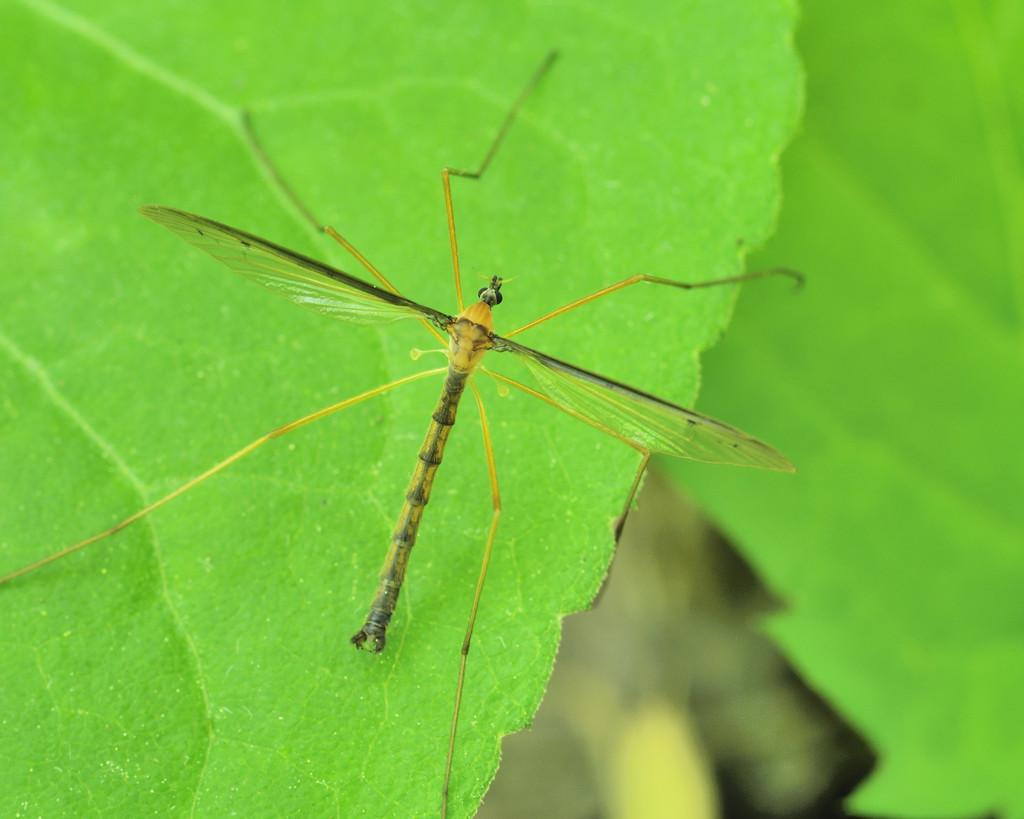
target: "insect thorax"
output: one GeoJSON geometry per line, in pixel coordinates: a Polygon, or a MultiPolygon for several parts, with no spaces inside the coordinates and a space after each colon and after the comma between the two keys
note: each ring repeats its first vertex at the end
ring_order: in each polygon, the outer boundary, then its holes
{"type": "Polygon", "coordinates": [[[468,373],[473,371],[487,350],[492,346],[491,329],[492,324],[490,308],[485,304],[478,302],[465,310],[450,326],[449,360],[451,365],[455,370],[468,373]]]}

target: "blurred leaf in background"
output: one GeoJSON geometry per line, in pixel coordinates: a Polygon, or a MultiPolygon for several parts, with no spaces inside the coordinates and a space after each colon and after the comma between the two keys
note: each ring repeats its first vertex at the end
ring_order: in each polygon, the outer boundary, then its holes
{"type": "MultiPolygon", "coordinates": [[[[27,0],[0,8],[7,69],[0,76],[4,109],[0,305],[0,559],[7,570],[105,527],[278,424],[411,371],[408,350],[427,338],[413,326],[382,333],[319,319],[237,279],[134,214],[140,203],[163,203],[203,213],[356,271],[354,263],[306,228],[258,160],[239,123],[247,108],[272,158],[315,213],[336,225],[411,297],[447,310],[453,301],[438,169],[477,162],[518,88],[553,45],[564,58],[530,103],[483,184],[458,185],[456,197],[467,289],[479,273],[513,276],[497,320],[508,328],[635,271],[706,279],[739,271],[743,250],[769,235],[779,196],[776,159],[796,121],[800,100],[791,3],[691,2],[666,14],[660,4],[588,10],[557,4],[475,6],[395,5],[357,13],[333,3],[271,4],[78,3],[27,0]]],[[[480,435],[469,410],[446,455],[387,650],[381,657],[356,655],[345,642],[363,618],[437,385],[419,384],[294,434],[114,539],[1,590],[6,653],[0,672],[5,814],[432,815],[437,811],[459,647],[489,513],[480,435]]],[[[472,653],[453,783],[453,814],[471,815],[497,767],[500,737],[528,723],[543,692],[559,639],[560,616],[589,604],[613,552],[611,528],[638,464],[634,452],[523,396],[501,399],[487,386],[506,510],[472,653]]],[[[530,343],[687,405],[696,397],[699,352],[722,333],[734,295],[726,290],[681,294],[637,288],[530,333],[530,343]]],[[[733,421],[759,419],[753,401],[733,421]]]]}
{"type": "Polygon", "coordinates": [[[707,376],[700,407],[729,418],[757,404],[757,430],[792,456],[800,471],[793,482],[773,482],[758,474],[674,468],[683,488],[708,508],[789,607],[770,623],[772,631],[805,677],[865,735],[881,758],[877,772],[851,802],[865,813],[916,817],[977,815],[989,809],[1024,816],[1024,700],[1024,467],[1022,345],[1024,302],[1024,16],[1020,2],[963,2],[945,4],[807,3],[797,40],[808,72],[808,109],[803,133],[784,157],[785,201],[779,233],[752,265],[788,264],[807,272],[810,281],[796,308],[785,292],[746,290],[728,337],[707,359],[707,376]]]}

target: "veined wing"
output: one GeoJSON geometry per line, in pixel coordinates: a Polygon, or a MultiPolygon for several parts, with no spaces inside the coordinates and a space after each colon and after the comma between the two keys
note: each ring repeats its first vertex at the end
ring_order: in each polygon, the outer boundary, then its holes
{"type": "Polygon", "coordinates": [[[257,282],[300,305],[323,314],[365,324],[384,323],[404,318],[426,319],[442,330],[452,322],[451,316],[421,305],[310,258],[248,233],[204,217],[164,206],[145,206],[139,209],[142,215],[167,228],[246,278],[257,282]]]}
{"type": "Polygon", "coordinates": [[[648,451],[705,462],[750,466],[781,471],[796,471],[790,461],[770,446],[731,426],[534,350],[495,335],[493,351],[517,353],[535,378],[537,391],[560,408],[604,431],[613,433],[648,451]]]}

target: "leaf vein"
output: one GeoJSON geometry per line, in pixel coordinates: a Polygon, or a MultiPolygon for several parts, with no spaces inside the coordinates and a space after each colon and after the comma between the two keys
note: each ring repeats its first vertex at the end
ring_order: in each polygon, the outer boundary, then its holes
{"type": "MultiPolygon", "coordinates": [[[[57,410],[64,414],[115,468],[121,474],[137,495],[141,505],[145,504],[147,495],[144,484],[111,444],[105,439],[58,389],[41,362],[24,352],[5,334],[0,331],[0,348],[35,381],[43,393],[57,410]]],[[[155,530],[151,522],[147,520],[142,523],[150,531],[152,548],[160,582],[160,596],[170,617],[173,629],[181,640],[193,669],[194,680],[203,704],[203,720],[207,735],[207,742],[197,780],[191,812],[194,816],[203,776],[207,767],[215,737],[209,697],[198,652],[196,645],[171,597],[164,559],[155,530]]]]}
{"type": "Polygon", "coordinates": [[[21,0],[22,4],[50,22],[76,34],[108,53],[139,74],[146,76],[178,94],[191,100],[220,119],[237,127],[238,115],[236,109],[220,100],[208,91],[149,59],[91,21],[47,0],[21,0]]]}

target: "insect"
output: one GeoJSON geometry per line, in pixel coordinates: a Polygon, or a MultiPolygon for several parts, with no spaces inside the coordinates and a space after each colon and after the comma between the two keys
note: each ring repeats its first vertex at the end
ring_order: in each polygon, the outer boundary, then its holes
{"type": "Polygon", "coordinates": [[[479,411],[490,484],[492,513],[483,548],[479,573],[462,640],[442,785],[441,814],[445,815],[471,640],[502,511],[494,449],[483,401],[473,379],[478,373],[535,397],[616,438],[643,455],[630,497],[636,492],[651,453],[659,453],[696,460],[792,471],[790,462],[771,447],[733,427],[518,343],[514,337],[536,326],[632,285],[647,283],[687,290],[732,284],[767,275],[799,275],[781,268],[693,283],[642,274],[630,277],[570,302],[502,335],[494,331],[494,313],[506,295],[502,278],[494,275],[468,304],[463,296],[450,177],[481,179],[522,104],[553,63],[552,53],[535,73],[510,110],[477,170],[444,169],[441,175],[448,226],[457,313],[451,314],[408,300],[345,238],[331,228],[323,229],[351,253],[378,283],[374,284],[256,236],[205,217],[164,206],[143,206],[141,213],[240,274],[315,312],[362,324],[376,324],[409,319],[421,322],[446,348],[448,365],[405,377],[334,404],[276,428],[110,528],[0,578],[1,585],[114,534],[240,460],[264,444],[312,422],[419,379],[444,375],[441,393],[432,414],[388,549],[378,588],[363,624],[350,639],[357,648],[383,652],[421,520],[464,394],[469,390],[479,411]],[[521,359],[535,381],[529,385],[507,376],[482,363],[505,356],[521,359]]]}

